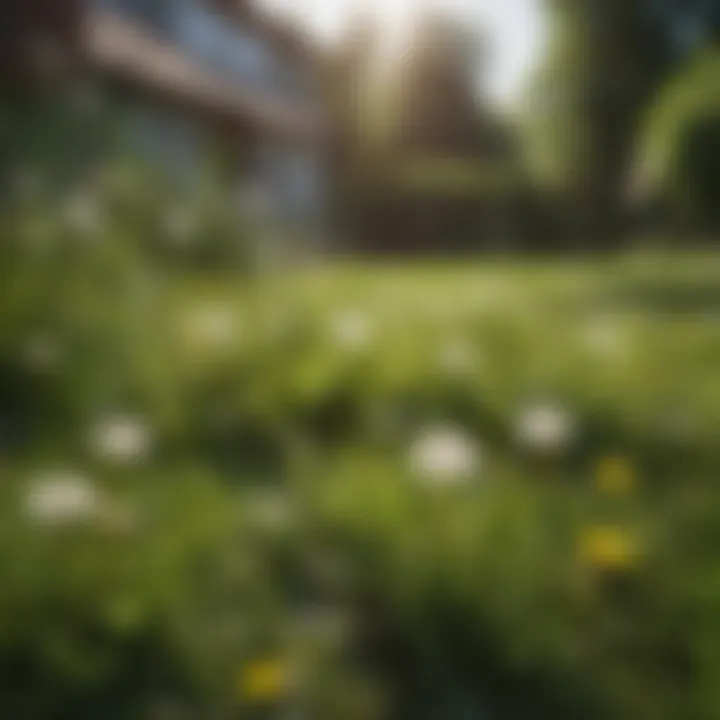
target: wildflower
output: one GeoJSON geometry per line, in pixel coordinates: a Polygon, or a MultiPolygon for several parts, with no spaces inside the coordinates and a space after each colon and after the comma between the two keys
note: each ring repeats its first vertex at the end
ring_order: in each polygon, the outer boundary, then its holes
{"type": "Polygon", "coordinates": [[[417,437],[410,450],[410,465],[414,473],[434,484],[443,485],[453,484],[467,480],[480,469],[482,458],[481,448],[460,429],[449,426],[426,429],[417,437]]]}
{"type": "Polygon", "coordinates": [[[74,193],[67,199],[62,209],[63,217],[69,228],[78,235],[87,238],[99,235],[102,230],[103,221],[101,209],[97,198],[90,192],[81,190],[74,193]]]}
{"type": "Polygon", "coordinates": [[[516,435],[521,444],[533,451],[545,453],[556,452],[568,446],[574,439],[577,430],[576,423],[569,411],[561,406],[549,403],[541,403],[526,408],[519,416],[516,427],[516,435]]]}
{"type": "Polygon", "coordinates": [[[104,418],[97,422],[91,429],[89,441],[91,448],[98,457],[122,464],[132,464],[141,460],[148,454],[152,440],[151,432],[149,428],[141,419],[127,415],[116,415],[104,418]]]}
{"type": "Polygon", "coordinates": [[[269,703],[281,699],[287,692],[289,684],[289,670],[285,662],[279,658],[267,658],[254,661],[240,670],[237,685],[238,693],[242,699],[255,703],[269,703]]]}
{"type": "Polygon", "coordinates": [[[239,324],[237,316],[229,305],[221,304],[213,304],[194,308],[186,316],[182,318],[181,333],[187,344],[194,348],[218,350],[227,347],[235,341],[239,333],[239,324]]]}
{"type": "Polygon", "coordinates": [[[586,530],[579,540],[579,553],[582,560],[588,565],[598,570],[614,572],[626,571],[632,569],[637,563],[639,553],[637,545],[633,537],[628,532],[621,528],[613,526],[598,526],[586,530]]]}
{"type": "Polygon", "coordinates": [[[631,462],[625,458],[620,456],[609,456],[601,460],[598,464],[596,472],[596,482],[599,490],[609,495],[626,495],[632,492],[636,484],[636,476],[634,468],[631,462]]]}
{"type": "Polygon", "coordinates": [[[101,505],[100,495],[92,482],[82,475],[68,471],[40,475],[32,484],[25,498],[25,509],[30,518],[42,524],[51,525],[75,524],[94,519],[101,505]]]}
{"type": "Polygon", "coordinates": [[[370,342],[371,330],[367,317],[360,312],[346,311],[337,313],[331,319],[331,328],[332,334],[339,345],[349,350],[360,350],[370,342]]]}

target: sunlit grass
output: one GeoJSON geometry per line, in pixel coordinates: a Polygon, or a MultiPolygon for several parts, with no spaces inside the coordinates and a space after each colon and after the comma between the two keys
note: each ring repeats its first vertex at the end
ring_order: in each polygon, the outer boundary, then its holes
{"type": "MultiPolygon", "coordinates": [[[[122,675],[140,688],[129,648],[149,637],[158,653],[153,689],[181,662],[173,703],[231,718],[236,709],[334,708],[327,717],[410,717],[421,711],[425,696],[406,693],[419,685],[449,704],[462,692],[499,710],[541,708],[541,717],[585,718],[590,707],[600,716],[632,720],[681,719],[658,711],[691,698],[702,720],[713,719],[712,704],[666,676],[680,651],[710,674],[718,655],[687,632],[675,613],[689,613],[706,634],[716,627],[720,609],[715,593],[717,439],[720,422],[720,331],[711,271],[720,261],[708,254],[680,261],[676,256],[570,262],[486,261],[382,265],[333,263],[249,279],[165,273],[144,301],[125,285],[107,288],[102,302],[89,290],[61,295],[40,328],[15,318],[11,337],[28,339],[12,358],[17,375],[41,390],[29,409],[20,442],[4,460],[2,548],[12,560],[0,566],[6,618],[26,612],[33,630],[0,626],[0,652],[18,643],[44,663],[39,682],[65,683],[93,667],[96,686],[109,687],[122,675]],[[104,666],[84,633],[100,632],[104,666]],[[416,660],[400,669],[392,664],[393,652],[416,660]],[[550,687],[578,687],[573,702],[550,687]]],[[[137,691],[137,713],[156,700],[137,691]]]]}

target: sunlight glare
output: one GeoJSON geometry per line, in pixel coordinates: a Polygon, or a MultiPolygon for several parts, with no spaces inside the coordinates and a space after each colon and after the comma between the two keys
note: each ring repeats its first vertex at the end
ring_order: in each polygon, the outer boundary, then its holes
{"type": "Polygon", "coordinates": [[[426,7],[445,10],[481,29],[488,41],[490,49],[488,63],[483,72],[491,98],[508,108],[521,98],[524,81],[543,53],[547,34],[547,30],[540,0],[255,0],[267,9],[294,17],[296,21],[312,30],[318,38],[331,43],[342,37],[357,16],[370,9],[384,29],[386,51],[392,56],[393,44],[397,53],[405,32],[411,30],[413,17],[426,7]]]}

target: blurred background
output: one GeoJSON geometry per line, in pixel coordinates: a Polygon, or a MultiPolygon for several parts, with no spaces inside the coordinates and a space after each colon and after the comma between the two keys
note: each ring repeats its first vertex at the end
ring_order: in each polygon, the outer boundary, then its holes
{"type": "Polygon", "coordinates": [[[0,13],[0,713],[16,720],[695,720],[720,718],[720,452],[720,0],[9,0],[0,13]]]}

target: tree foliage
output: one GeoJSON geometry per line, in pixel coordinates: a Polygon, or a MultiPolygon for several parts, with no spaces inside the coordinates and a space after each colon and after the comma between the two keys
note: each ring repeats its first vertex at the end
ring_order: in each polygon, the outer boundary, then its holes
{"type": "Polygon", "coordinates": [[[547,0],[546,7],[550,19],[551,35],[549,52],[530,86],[527,119],[528,157],[535,175],[545,187],[553,188],[573,231],[603,237],[621,227],[628,183],[637,136],[647,111],[667,80],[699,48],[714,40],[720,25],[720,4],[715,0],[690,0],[686,2],[671,0],[547,0]]]}
{"type": "Polygon", "coordinates": [[[646,192],[664,197],[674,211],[693,223],[703,226],[717,226],[720,222],[720,215],[717,209],[717,191],[720,185],[720,51],[713,50],[700,54],[673,76],[650,111],[639,141],[638,166],[646,175],[649,186],[646,192]]]}
{"type": "Polygon", "coordinates": [[[532,161],[542,181],[558,189],[575,216],[574,228],[587,232],[597,231],[603,234],[612,229],[621,207],[623,181],[629,165],[636,130],[642,111],[664,76],[669,63],[668,45],[659,25],[642,0],[554,0],[548,3],[552,33],[549,52],[534,82],[530,96],[529,131],[532,161]]]}

